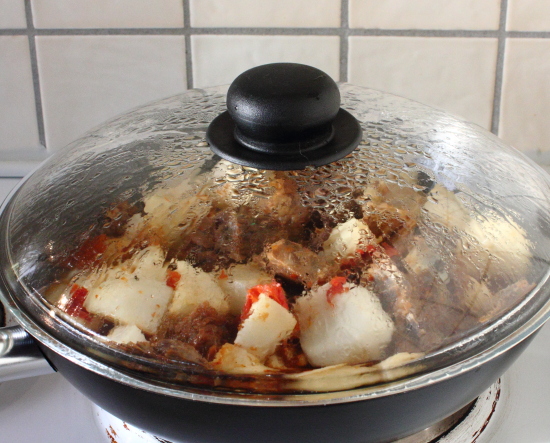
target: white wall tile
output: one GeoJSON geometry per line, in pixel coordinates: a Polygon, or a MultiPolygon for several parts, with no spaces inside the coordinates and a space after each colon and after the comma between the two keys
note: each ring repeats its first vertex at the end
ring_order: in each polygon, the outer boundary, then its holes
{"type": "Polygon", "coordinates": [[[24,4],[24,0],[0,0],[0,29],[26,28],[26,20],[24,4]]]}
{"type": "Polygon", "coordinates": [[[350,26],[354,28],[395,29],[429,29],[446,30],[450,29],[463,30],[498,29],[500,13],[500,0],[360,0],[350,0],[349,12],[350,18],[350,26]]]}
{"type": "Polygon", "coordinates": [[[550,108],[550,39],[508,39],[505,51],[505,59],[499,135],[505,141],[535,158],[539,158],[548,164],[550,160],[550,126],[549,122],[550,108]]]}
{"type": "Polygon", "coordinates": [[[339,38],[330,36],[203,36],[192,36],[193,73],[194,87],[203,87],[231,83],[237,75],[248,69],[258,65],[275,62],[291,62],[309,64],[322,70],[338,81],[339,71],[339,38]]]}
{"type": "Polygon", "coordinates": [[[497,48],[497,39],[458,38],[375,37],[352,37],[350,41],[349,60],[349,82],[393,93],[444,109],[488,129],[490,129],[493,101],[497,48]]]}
{"type": "Polygon", "coordinates": [[[550,31],[550,1],[546,0],[508,0],[507,21],[507,30],[516,31],[550,31]]]}
{"type": "Polygon", "coordinates": [[[260,0],[190,0],[191,24],[195,27],[322,27],[340,27],[341,4],[340,0],[260,0]]]}
{"type": "Polygon", "coordinates": [[[43,36],[37,38],[37,53],[42,93],[47,146],[49,150],[59,149],[89,129],[126,110],[152,100],[180,92],[185,89],[185,49],[184,36],[43,36]]]}
{"type": "Polygon", "coordinates": [[[24,151],[38,147],[39,143],[33,85],[29,51],[28,40],[26,36],[0,36],[0,151],[2,156],[8,151],[24,151]]]}
{"type": "Polygon", "coordinates": [[[179,27],[183,26],[183,8],[181,0],[92,0],[32,0],[33,19],[35,27],[40,28],[134,28],[179,27]]]}

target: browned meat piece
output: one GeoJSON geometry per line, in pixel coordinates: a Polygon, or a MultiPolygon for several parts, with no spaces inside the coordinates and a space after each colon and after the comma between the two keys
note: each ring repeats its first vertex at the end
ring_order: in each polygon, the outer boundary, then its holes
{"type": "Polygon", "coordinates": [[[519,301],[524,300],[528,292],[532,290],[535,286],[535,284],[529,283],[527,280],[523,279],[506,287],[497,292],[494,296],[494,300],[495,306],[491,311],[478,320],[482,323],[488,321],[497,316],[502,314],[505,310],[515,306],[519,301]]]}
{"type": "Polygon", "coordinates": [[[280,275],[289,280],[302,282],[308,288],[327,278],[329,271],[334,267],[326,263],[314,252],[297,243],[286,240],[279,240],[268,248],[265,255],[268,268],[273,272],[280,275]]]}
{"type": "Polygon", "coordinates": [[[379,248],[371,254],[373,260],[372,264],[361,277],[361,280],[377,294],[381,300],[383,306],[386,311],[392,313],[395,317],[404,318],[411,315],[412,304],[410,299],[412,290],[405,279],[402,273],[388,255],[379,248]]]}
{"type": "Polygon", "coordinates": [[[143,202],[133,205],[125,201],[124,201],[109,209],[100,221],[102,224],[103,232],[110,237],[119,237],[124,234],[128,220],[134,215],[138,213],[143,213],[144,207],[143,202]]]}
{"type": "Polygon", "coordinates": [[[281,172],[276,172],[275,177],[270,183],[274,191],[267,199],[260,199],[257,204],[257,209],[259,213],[266,215],[275,220],[282,226],[289,230],[291,240],[293,235],[302,232],[304,224],[309,220],[311,210],[305,207],[298,192],[298,187],[295,181],[285,173],[281,172]]]}
{"type": "Polygon", "coordinates": [[[204,218],[196,229],[184,237],[173,249],[177,250],[173,253],[179,260],[186,259],[205,271],[209,272],[220,267],[226,267],[231,263],[244,261],[253,255],[256,247],[258,254],[262,249],[260,244],[258,248],[257,243],[247,244],[246,240],[254,230],[248,230],[250,221],[240,216],[243,209],[239,208],[235,210],[231,208],[221,210],[212,210],[210,214],[204,218]]]}
{"type": "Polygon", "coordinates": [[[432,351],[451,342],[458,340],[464,331],[470,331],[475,328],[478,324],[477,318],[457,306],[449,304],[447,299],[442,303],[437,300],[430,299],[427,294],[420,309],[416,310],[417,319],[422,328],[422,332],[419,338],[419,342],[423,352],[432,351]]]}
{"type": "Polygon", "coordinates": [[[410,214],[406,211],[392,206],[386,203],[381,203],[372,208],[372,212],[368,212],[364,217],[364,220],[376,237],[382,240],[390,240],[399,237],[403,237],[411,233],[416,225],[416,219],[412,218],[410,214]]]}
{"type": "Polygon", "coordinates": [[[196,267],[206,272],[212,272],[218,269],[223,269],[228,267],[235,262],[228,257],[220,255],[218,252],[195,245],[189,249],[185,255],[178,255],[178,259],[185,259],[191,263],[196,267]]]}
{"type": "MultiPolygon", "coordinates": [[[[393,352],[430,352],[442,347],[459,339],[464,331],[470,331],[478,325],[478,320],[473,316],[458,307],[450,305],[443,305],[436,303],[431,300],[425,300],[421,308],[415,310],[416,319],[421,327],[416,334],[412,334],[405,323],[400,321],[396,322],[397,331],[393,338],[394,344],[393,352]]],[[[412,304],[416,307],[417,303],[415,300],[412,304]]]]}
{"type": "Polygon", "coordinates": [[[275,352],[275,356],[284,366],[284,368],[293,369],[304,369],[307,367],[311,367],[308,362],[307,358],[303,352],[298,337],[292,336],[278,346],[275,352]]]}
{"type": "Polygon", "coordinates": [[[214,233],[216,229],[216,222],[223,212],[213,208],[208,215],[201,220],[197,227],[186,235],[179,238],[177,242],[173,244],[167,254],[168,259],[176,258],[179,260],[186,260],[192,263],[196,266],[207,272],[211,272],[219,267],[226,267],[235,260],[220,253],[216,247],[216,239],[214,233]]]}
{"type": "MultiPolygon", "coordinates": [[[[284,211],[276,211],[264,213],[254,206],[242,206],[237,208],[228,208],[221,210],[214,210],[202,221],[198,227],[177,245],[177,251],[168,255],[188,260],[208,272],[220,267],[226,267],[231,263],[244,263],[263,251],[266,245],[283,238],[297,239],[304,236],[303,214],[296,218],[286,213],[288,207],[284,206],[284,211]],[[281,212],[285,213],[282,217],[281,212]]],[[[306,210],[297,211],[300,215],[306,210]]]]}
{"type": "MultiPolygon", "coordinates": [[[[352,199],[342,203],[343,212],[335,214],[336,219],[338,223],[343,223],[352,217],[358,219],[362,219],[364,216],[363,209],[357,201],[352,199]]],[[[357,189],[354,193],[355,194],[357,193],[357,189]]]]}
{"type": "Polygon", "coordinates": [[[378,296],[385,311],[391,314],[397,329],[397,335],[407,339],[410,343],[406,349],[398,349],[402,351],[416,352],[419,341],[423,331],[416,317],[415,307],[411,296],[412,289],[401,272],[387,255],[378,249],[373,255],[373,263],[361,277],[362,284],[368,287],[378,296]]]}
{"type": "Polygon", "coordinates": [[[402,273],[389,258],[383,256],[375,258],[374,265],[363,275],[363,279],[380,298],[385,310],[392,313],[397,329],[394,339],[394,352],[429,352],[459,338],[461,333],[475,327],[477,320],[463,305],[456,297],[455,291],[450,291],[446,282],[441,280],[436,261],[416,262],[406,261],[408,273],[402,273]]]}
{"type": "Polygon", "coordinates": [[[363,197],[366,202],[363,206],[364,220],[375,235],[383,240],[390,240],[404,237],[413,231],[421,212],[421,209],[427,197],[424,193],[414,188],[412,183],[404,187],[392,183],[380,181],[376,181],[369,186],[365,191],[363,197]]]}
{"type": "Polygon", "coordinates": [[[212,233],[215,228],[215,224],[220,211],[212,209],[208,215],[202,219],[198,226],[188,235],[181,239],[182,242],[181,247],[185,247],[185,244],[192,244],[200,247],[204,249],[213,249],[215,245],[215,240],[212,233]]]}
{"type": "Polygon", "coordinates": [[[178,340],[187,343],[208,360],[211,360],[222,345],[228,342],[233,342],[237,333],[238,318],[228,314],[224,315],[220,314],[207,303],[203,303],[196,308],[191,314],[182,317],[169,315],[164,319],[155,337],[155,340],[178,340]]]}
{"type": "Polygon", "coordinates": [[[332,217],[325,213],[313,210],[310,215],[309,219],[304,226],[303,234],[303,238],[296,240],[313,251],[317,252],[322,250],[323,244],[329,237],[333,229],[337,223],[332,217]]]}
{"type": "Polygon", "coordinates": [[[417,187],[417,183],[410,182],[403,186],[388,181],[376,180],[367,187],[364,192],[363,197],[368,199],[370,203],[376,206],[384,202],[393,207],[405,210],[411,214],[415,218],[420,212],[422,207],[427,199],[426,193],[417,187]]]}
{"type": "Polygon", "coordinates": [[[305,244],[311,235],[306,226],[311,218],[311,209],[304,206],[299,195],[295,181],[283,173],[273,173],[266,186],[264,195],[249,195],[246,187],[235,189],[231,192],[241,192],[243,205],[229,205],[223,200],[213,202],[210,212],[200,220],[191,232],[187,232],[170,247],[168,259],[175,258],[189,261],[207,272],[228,266],[233,263],[245,263],[262,252],[267,245],[284,238],[305,244]]]}
{"type": "Polygon", "coordinates": [[[225,210],[218,214],[215,218],[213,235],[215,244],[215,250],[221,254],[229,257],[236,262],[243,262],[248,261],[254,255],[261,253],[266,243],[270,243],[284,234],[284,227],[280,224],[278,220],[265,216],[259,216],[252,207],[243,206],[234,211],[230,209],[225,210]]]}

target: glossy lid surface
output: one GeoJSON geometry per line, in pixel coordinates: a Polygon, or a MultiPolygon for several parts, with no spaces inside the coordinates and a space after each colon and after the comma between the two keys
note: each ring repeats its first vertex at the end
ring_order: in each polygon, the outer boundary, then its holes
{"type": "Polygon", "coordinates": [[[26,180],[5,207],[0,222],[4,285],[10,289],[9,303],[31,327],[90,358],[125,371],[147,372],[152,379],[180,383],[272,392],[337,390],[378,383],[455,364],[497,344],[546,305],[550,236],[549,179],[539,167],[486,131],[435,109],[385,93],[344,84],[339,86],[342,107],[360,121],[363,133],[359,147],[344,158],[327,165],[288,171],[260,170],[231,163],[213,154],[205,140],[206,127],[225,109],[225,88],[194,90],[141,107],[103,125],[56,154],[26,180]],[[338,383],[322,381],[327,374],[338,373],[338,383]]]}

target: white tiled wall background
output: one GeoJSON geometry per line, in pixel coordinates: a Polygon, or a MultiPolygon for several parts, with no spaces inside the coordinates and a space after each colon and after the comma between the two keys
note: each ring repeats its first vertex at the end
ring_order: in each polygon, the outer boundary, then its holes
{"type": "Polygon", "coordinates": [[[318,67],[336,79],[380,89],[440,107],[485,127],[542,164],[550,164],[550,55],[550,0],[93,0],[0,0],[0,175],[20,176],[36,163],[96,125],[132,107],[191,88],[230,83],[237,74],[253,66],[276,61],[302,62],[318,67]]]}

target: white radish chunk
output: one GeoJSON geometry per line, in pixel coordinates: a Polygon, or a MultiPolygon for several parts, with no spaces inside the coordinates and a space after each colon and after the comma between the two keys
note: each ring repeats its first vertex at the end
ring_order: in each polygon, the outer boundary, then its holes
{"type": "Polygon", "coordinates": [[[252,306],[250,314],[243,322],[235,340],[235,344],[244,347],[262,361],[274,352],[276,348],[282,341],[290,336],[296,324],[296,320],[292,314],[284,307],[274,300],[262,293],[257,300],[252,306]]]}
{"type": "Polygon", "coordinates": [[[231,267],[218,277],[218,284],[228,297],[229,307],[229,312],[234,315],[240,315],[245,304],[247,293],[249,289],[263,283],[268,283],[273,279],[270,275],[263,271],[258,267],[252,264],[240,264],[231,267]]]}
{"type": "Polygon", "coordinates": [[[462,230],[472,218],[472,214],[464,205],[458,196],[452,191],[440,184],[436,184],[430,192],[430,197],[424,204],[423,210],[428,216],[430,220],[440,223],[450,228],[456,228],[462,230]]]}
{"type": "Polygon", "coordinates": [[[431,192],[432,197],[424,204],[424,210],[433,222],[441,223],[449,228],[461,230],[467,235],[461,235],[461,241],[457,246],[456,254],[464,256],[466,262],[473,262],[470,264],[466,263],[469,272],[478,279],[484,276],[476,268],[482,269],[485,274],[493,275],[503,274],[515,278],[520,278],[526,272],[531,260],[531,245],[523,228],[510,219],[488,211],[484,213],[484,217],[475,217],[475,210],[466,206],[459,197],[460,193],[456,194],[437,184],[431,192]]]}
{"type": "Polygon", "coordinates": [[[135,325],[124,325],[115,327],[111,330],[107,336],[108,340],[123,344],[128,343],[136,343],[141,341],[145,341],[146,339],[141,330],[135,325]]]}
{"type": "Polygon", "coordinates": [[[126,268],[131,269],[132,267],[132,262],[135,263],[135,267],[134,274],[141,278],[152,279],[164,282],[166,277],[166,268],[164,265],[165,254],[159,246],[150,246],[142,251],[134,260],[124,264],[126,268]]]}
{"type": "Polygon", "coordinates": [[[472,219],[465,228],[465,232],[476,241],[470,242],[467,237],[463,239],[463,247],[456,252],[467,255],[484,271],[494,275],[503,274],[516,278],[521,278],[527,271],[532,256],[530,244],[523,229],[511,220],[494,218],[486,218],[482,220],[472,219]]]}
{"type": "Polygon", "coordinates": [[[150,333],[155,333],[162,317],[172,297],[173,290],[165,284],[166,269],[163,265],[164,255],[159,247],[153,246],[146,249],[137,257],[107,271],[105,277],[90,288],[84,306],[90,313],[112,317],[118,324],[134,324],[143,331],[150,333]]]}
{"type": "Polygon", "coordinates": [[[344,258],[354,254],[360,246],[365,245],[373,241],[374,237],[368,226],[363,221],[353,218],[344,223],[337,225],[331,232],[330,236],[323,244],[324,253],[329,257],[334,258],[344,258]]]}
{"type": "Polygon", "coordinates": [[[146,215],[144,218],[147,229],[160,235],[164,240],[168,244],[190,231],[198,224],[209,211],[211,207],[210,199],[207,195],[208,191],[207,187],[200,189],[194,189],[187,179],[175,187],[167,189],[157,189],[156,192],[145,197],[144,202],[144,211],[146,215]]]}
{"type": "Polygon", "coordinates": [[[165,283],[154,280],[138,279],[131,275],[122,275],[114,278],[110,278],[90,291],[84,304],[85,308],[91,313],[112,317],[116,321],[123,324],[134,324],[144,331],[151,333],[155,333],[172,295],[172,290],[165,283]]]}
{"type": "Polygon", "coordinates": [[[300,340],[301,346],[310,363],[318,367],[340,364],[355,364],[383,358],[386,346],[390,343],[394,328],[393,322],[389,316],[383,309],[377,297],[366,288],[351,285],[346,283],[343,287],[343,292],[327,298],[327,293],[332,286],[329,282],[310,294],[297,299],[294,310],[297,316],[300,329],[300,340]]]}
{"type": "Polygon", "coordinates": [[[263,365],[257,357],[246,350],[246,349],[239,346],[227,343],[220,348],[211,364],[216,369],[228,373],[240,374],[263,373],[270,370],[269,368],[263,365]]]}
{"type": "Polygon", "coordinates": [[[177,261],[177,271],[181,276],[175,290],[172,302],[169,308],[170,314],[183,315],[189,315],[196,307],[205,302],[221,314],[226,314],[229,310],[229,305],[226,296],[213,275],[196,268],[187,262],[183,261],[177,261]]]}

